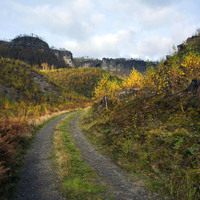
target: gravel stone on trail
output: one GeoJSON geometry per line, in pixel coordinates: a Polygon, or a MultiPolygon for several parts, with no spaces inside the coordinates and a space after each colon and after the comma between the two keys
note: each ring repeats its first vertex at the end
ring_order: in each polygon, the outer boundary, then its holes
{"type": "MultiPolygon", "coordinates": [[[[52,169],[52,138],[54,131],[54,129],[58,122],[70,114],[65,115],[57,118],[49,123],[39,131],[35,137],[33,142],[30,147],[25,159],[25,164],[21,176],[20,183],[19,181],[18,197],[13,200],[66,200],[59,193],[57,189],[58,183],[57,179],[52,169]]],[[[116,200],[147,200],[154,199],[150,194],[145,191],[139,182],[133,180],[125,173],[120,170],[116,165],[112,163],[110,159],[105,156],[101,154],[93,147],[80,129],[78,124],[81,114],[79,114],[74,118],[72,119],[71,124],[72,132],[71,136],[76,142],[77,147],[79,148],[83,159],[95,170],[96,170],[100,181],[103,183],[105,183],[108,191],[107,196],[111,193],[116,200]]]]}
{"type": "Polygon", "coordinates": [[[144,200],[155,199],[148,193],[147,193],[137,181],[134,182],[128,175],[120,170],[116,165],[111,162],[111,160],[104,155],[100,154],[90,143],[86,137],[85,137],[83,132],[80,130],[78,122],[81,115],[81,114],[73,118],[71,124],[72,132],[71,136],[76,142],[77,147],[80,149],[83,160],[85,160],[92,168],[96,170],[99,178],[102,182],[106,183],[107,188],[109,193],[113,194],[116,200],[144,200]]]}
{"type": "Polygon", "coordinates": [[[26,156],[25,161],[24,169],[21,174],[21,177],[19,185],[18,196],[15,200],[64,200],[64,198],[58,193],[57,188],[57,182],[55,176],[53,175],[52,164],[52,159],[49,158],[52,156],[52,136],[54,132],[55,127],[59,121],[68,115],[68,114],[57,118],[49,123],[39,131],[34,139],[26,156]]]}

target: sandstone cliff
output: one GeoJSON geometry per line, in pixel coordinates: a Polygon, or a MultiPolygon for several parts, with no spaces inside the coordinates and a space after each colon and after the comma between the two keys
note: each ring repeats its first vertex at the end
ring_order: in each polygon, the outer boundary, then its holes
{"type": "MultiPolygon", "coordinates": [[[[147,67],[147,62],[142,60],[131,59],[119,58],[115,59],[109,58],[104,58],[101,60],[97,59],[81,58],[76,58],[74,59],[76,67],[86,68],[89,67],[99,67],[107,71],[112,72],[123,76],[129,74],[133,68],[133,67],[137,70],[141,72],[142,72],[146,71],[147,67]]],[[[151,62],[151,65],[155,66],[158,63],[156,62],[151,62]]]]}
{"type": "Polygon", "coordinates": [[[39,65],[39,66],[43,63],[48,63],[48,65],[53,65],[57,67],[57,68],[64,67],[74,67],[74,63],[72,54],[70,51],[64,50],[59,50],[50,48],[48,44],[40,38],[37,36],[28,36],[24,35],[26,36],[19,36],[9,42],[4,41],[0,41],[0,55],[4,57],[12,58],[22,60],[32,65],[39,65]]]}
{"type": "Polygon", "coordinates": [[[147,67],[147,62],[146,62],[142,60],[128,59],[123,58],[115,59],[107,58],[103,58],[102,61],[101,68],[105,70],[111,72],[116,73],[120,75],[128,75],[131,71],[133,68],[133,67],[137,70],[141,72],[142,72],[146,71],[147,67]]]}
{"type": "MultiPolygon", "coordinates": [[[[145,71],[147,67],[147,62],[142,60],[132,59],[119,58],[115,59],[109,58],[103,58],[102,60],[98,59],[82,58],[74,58],[71,52],[64,49],[57,50],[59,49],[50,48],[48,44],[43,40],[37,36],[22,35],[17,37],[9,42],[7,41],[0,41],[0,56],[5,57],[17,59],[24,61],[32,65],[36,65],[41,66],[42,63],[46,63],[50,66],[54,65],[53,66],[57,68],[74,67],[86,68],[91,67],[99,67],[107,71],[115,73],[123,76],[129,74],[133,67],[137,70],[141,72],[145,71]]],[[[155,66],[157,63],[150,63],[155,66]]]]}

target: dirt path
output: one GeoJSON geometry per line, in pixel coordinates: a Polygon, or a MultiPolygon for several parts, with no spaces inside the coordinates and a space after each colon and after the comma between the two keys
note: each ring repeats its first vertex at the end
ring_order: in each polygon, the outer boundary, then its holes
{"type": "MultiPolygon", "coordinates": [[[[57,188],[57,182],[52,170],[52,158],[51,160],[52,152],[52,136],[54,132],[54,128],[58,122],[69,114],[62,116],[57,118],[49,123],[38,132],[27,154],[25,161],[24,169],[21,174],[21,178],[19,186],[18,197],[13,200],[64,200],[64,198],[58,193],[57,188]]],[[[90,166],[96,170],[100,180],[105,183],[108,187],[108,192],[113,194],[116,200],[148,200],[153,199],[149,194],[144,191],[138,182],[134,182],[129,178],[127,174],[123,172],[105,156],[101,154],[90,144],[88,140],[80,130],[78,123],[78,121],[81,115],[77,115],[71,122],[72,130],[72,138],[74,138],[77,144],[77,146],[80,150],[83,158],[90,166]]]]}
{"type": "Polygon", "coordinates": [[[155,199],[149,195],[149,194],[145,192],[139,183],[130,179],[127,174],[123,172],[105,156],[101,154],[90,144],[88,140],[80,130],[78,123],[78,121],[81,115],[77,115],[72,121],[71,123],[72,129],[72,138],[74,138],[76,142],[78,147],[81,151],[82,156],[85,161],[93,168],[96,170],[99,177],[102,182],[105,182],[108,187],[108,191],[114,195],[116,200],[144,200],[155,199]]]}
{"type": "Polygon", "coordinates": [[[50,158],[52,154],[52,148],[51,150],[52,142],[52,136],[54,132],[54,128],[59,121],[68,115],[68,114],[57,118],[49,123],[38,132],[29,150],[25,159],[25,164],[24,169],[21,175],[21,179],[19,184],[18,197],[14,200],[65,200],[59,194],[57,190],[57,186],[55,178],[53,175],[52,166],[52,161],[50,158]]]}

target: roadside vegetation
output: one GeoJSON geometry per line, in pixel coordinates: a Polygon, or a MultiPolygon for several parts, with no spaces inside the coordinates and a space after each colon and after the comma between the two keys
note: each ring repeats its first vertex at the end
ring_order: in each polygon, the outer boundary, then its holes
{"type": "Polygon", "coordinates": [[[62,111],[60,112],[52,113],[48,115],[42,116],[34,119],[28,120],[20,120],[19,118],[11,119],[5,119],[1,118],[0,121],[0,199],[5,200],[14,196],[16,192],[16,187],[19,180],[19,173],[21,169],[23,163],[24,157],[30,144],[36,133],[48,123],[52,120],[61,115],[65,114],[68,111],[62,111]]]}
{"type": "MultiPolygon", "coordinates": [[[[24,62],[7,58],[0,58],[0,193],[1,197],[8,195],[8,191],[12,190],[18,179],[18,170],[26,148],[33,135],[34,126],[29,121],[40,120],[44,116],[61,111],[82,108],[92,105],[82,120],[82,125],[91,140],[112,157],[124,169],[143,178],[148,188],[172,199],[183,200],[200,200],[200,194],[200,101],[200,35],[188,39],[185,43],[179,46],[179,51],[174,51],[173,55],[169,56],[155,67],[149,66],[146,72],[141,73],[134,69],[128,77],[122,78],[116,75],[108,73],[98,68],[76,69],[38,70],[36,66],[31,66],[24,62]]],[[[61,134],[67,131],[65,125],[69,126],[70,117],[57,127],[58,138],[55,138],[57,148],[56,157],[60,155],[62,159],[57,160],[59,168],[58,172],[62,180],[62,191],[64,195],[73,199],[94,199],[103,198],[100,193],[104,190],[96,184],[96,175],[80,159],[78,151],[70,140],[68,134],[61,134]],[[62,155],[63,148],[66,153],[62,155]]]]}
{"type": "Polygon", "coordinates": [[[58,72],[52,71],[54,75],[59,75],[60,79],[54,79],[45,75],[48,72],[43,73],[33,66],[31,66],[24,62],[8,58],[0,58],[0,194],[1,198],[6,197],[14,187],[18,179],[19,167],[20,166],[24,156],[26,147],[27,147],[33,135],[33,131],[39,122],[47,116],[53,117],[55,113],[61,113],[65,111],[85,107],[90,105],[90,96],[95,87],[97,82],[101,75],[101,71],[96,69],[86,70],[75,70],[71,69],[63,70],[58,70],[58,72]],[[79,86],[82,90],[77,90],[79,86]],[[69,72],[66,75],[65,71],[69,72]]]}
{"type": "Polygon", "coordinates": [[[95,89],[94,103],[92,109],[90,109],[82,120],[82,125],[91,140],[112,157],[116,162],[131,173],[137,174],[145,180],[147,187],[172,199],[191,200],[196,200],[200,199],[200,127],[199,119],[200,115],[200,95],[199,91],[200,85],[200,57],[198,49],[195,49],[193,43],[184,43],[184,51],[176,51],[165,60],[161,61],[156,68],[150,66],[143,75],[134,69],[128,78],[126,78],[122,81],[110,80],[105,76],[101,79],[98,85],[95,89]]]}
{"type": "Polygon", "coordinates": [[[54,154],[55,160],[54,167],[56,168],[55,173],[57,173],[61,183],[61,191],[64,196],[68,199],[75,200],[96,200],[105,199],[104,195],[105,189],[99,182],[97,177],[96,172],[87,165],[81,158],[79,149],[75,146],[75,142],[70,139],[71,128],[70,125],[71,120],[79,113],[75,112],[77,113],[72,114],[60,122],[57,126],[54,135],[54,154]]]}

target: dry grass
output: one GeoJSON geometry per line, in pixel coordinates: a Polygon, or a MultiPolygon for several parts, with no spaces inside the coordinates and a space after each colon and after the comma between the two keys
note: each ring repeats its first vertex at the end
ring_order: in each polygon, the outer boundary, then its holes
{"type": "MultiPolygon", "coordinates": [[[[64,111],[56,112],[46,115],[38,117],[33,118],[28,120],[20,118],[10,119],[4,119],[0,118],[0,199],[7,199],[8,196],[12,195],[13,191],[11,189],[18,179],[18,172],[22,162],[26,150],[29,145],[34,133],[38,130],[39,127],[42,127],[43,124],[47,123],[50,119],[63,114],[70,111],[66,110],[64,111]]],[[[63,157],[63,166],[65,165],[66,157],[63,157]]]]}
{"type": "Polygon", "coordinates": [[[65,111],[61,111],[50,113],[46,115],[35,118],[34,116],[34,118],[30,118],[28,119],[28,123],[31,125],[38,126],[44,123],[53,117],[55,117],[61,115],[70,111],[71,110],[63,110],[65,111]]]}
{"type": "Polygon", "coordinates": [[[33,118],[27,121],[19,119],[4,119],[0,118],[0,180],[4,180],[7,176],[7,172],[16,165],[17,165],[16,157],[18,153],[18,152],[22,150],[22,146],[24,142],[32,137],[32,133],[31,128],[32,126],[36,127],[46,122],[50,119],[57,116],[65,113],[70,111],[64,110],[66,111],[63,111],[57,112],[42,116],[38,118],[33,118]]]}
{"type": "Polygon", "coordinates": [[[67,153],[64,142],[62,138],[63,138],[63,133],[60,129],[61,123],[63,123],[63,119],[56,127],[56,129],[54,135],[54,152],[56,159],[56,161],[59,177],[63,179],[63,178],[67,176],[70,170],[68,169],[72,168],[70,166],[70,154],[67,153]]]}
{"type": "Polygon", "coordinates": [[[16,120],[10,119],[0,119],[0,184],[9,178],[9,171],[15,167],[18,163],[17,159],[16,159],[18,151],[19,151],[21,147],[20,147],[23,142],[24,138],[24,136],[29,130],[29,126],[27,122],[25,121],[16,120]]]}

